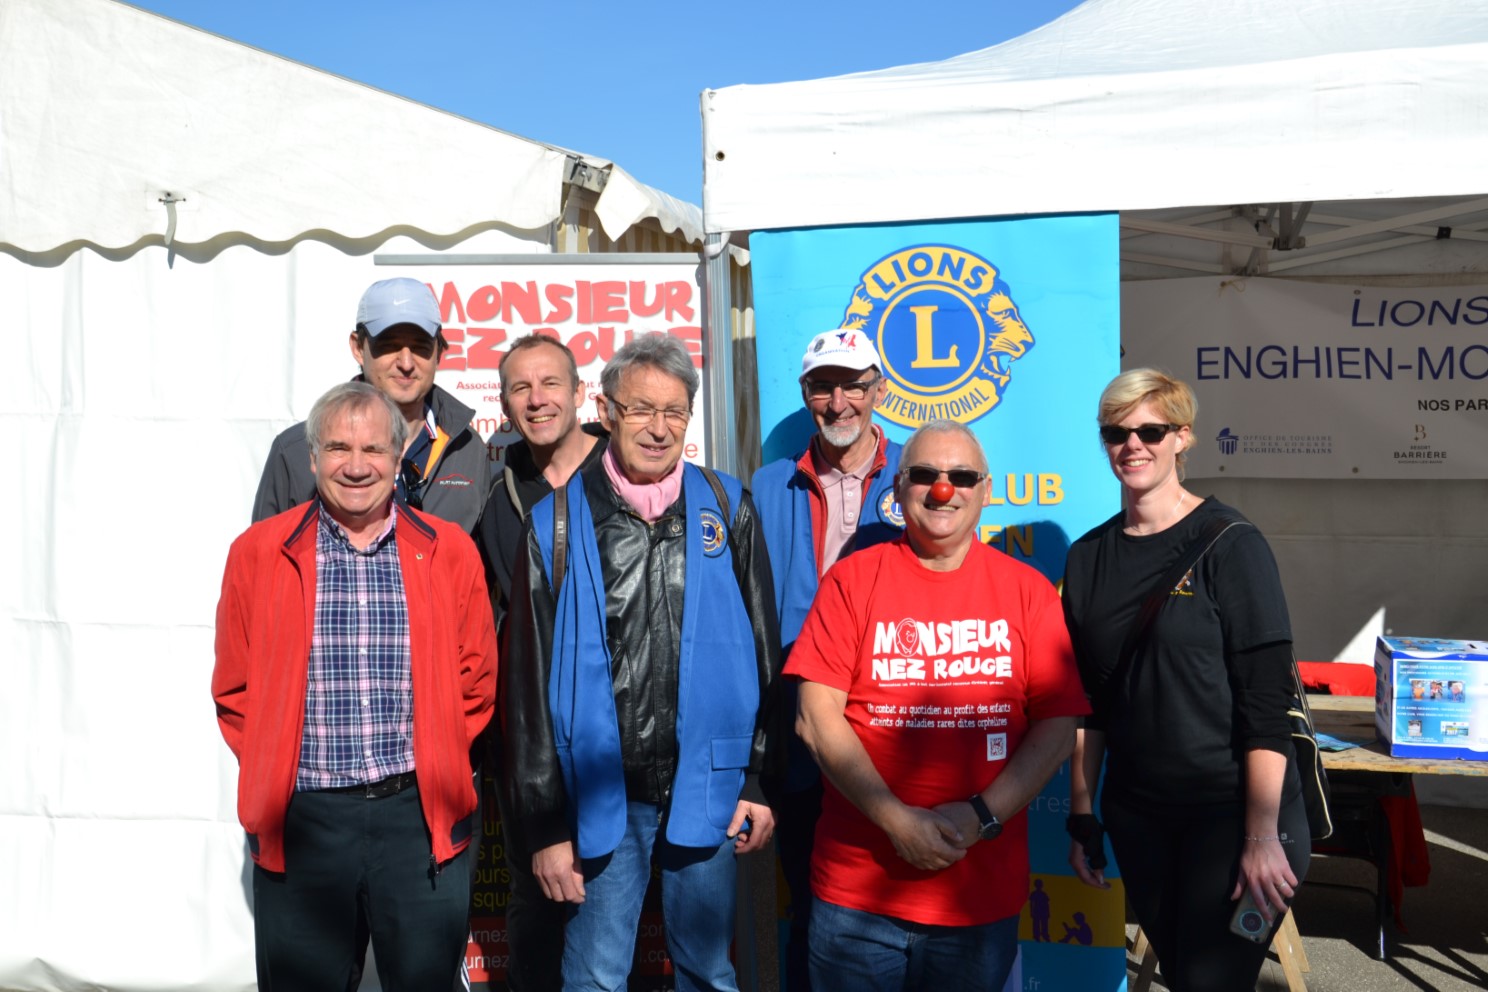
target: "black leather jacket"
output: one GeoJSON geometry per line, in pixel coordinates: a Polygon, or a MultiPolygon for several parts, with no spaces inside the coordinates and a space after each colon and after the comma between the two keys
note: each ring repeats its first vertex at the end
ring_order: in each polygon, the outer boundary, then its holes
{"type": "MultiPolygon", "coordinates": [[[[631,801],[667,804],[677,760],[676,720],[686,541],[683,495],[654,524],[646,524],[615,492],[599,459],[581,470],[604,570],[606,622],[627,795],[631,801]]],[[[525,563],[516,568],[501,665],[498,710],[502,722],[504,769],[517,823],[506,825],[531,852],[570,838],[565,789],[554,744],[547,695],[556,602],[530,522],[524,526],[525,563]]],[[[779,781],[777,750],[787,718],[776,703],[781,656],[769,561],[753,502],[746,490],[735,512],[732,530],[735,572],[755,642],[759,679],[758,711],[751,761],[742,798],[763,803],[779,781]]]]}

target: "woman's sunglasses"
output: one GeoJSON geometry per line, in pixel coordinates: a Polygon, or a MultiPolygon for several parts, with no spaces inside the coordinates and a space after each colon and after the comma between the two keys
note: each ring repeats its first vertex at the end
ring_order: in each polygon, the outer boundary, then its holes
{"type": "Polygon", "coordinates": [[[1106,444],[1114,446],[1125,444],[1131,434],[1135,434],[1145,444],[1153,445],[1161,443],[1167,434],[1181,429],[1181,425],[1167,424],[1146,424],[1133,428],[1127,428],[1115,425],[1102,425],[1099,430],[1101,438],[1106,444]]]}
{"type": "Polygon", "coordinates": [[[930,486],[935,484],[943,474],[954,487],[965,489],[973,488],[984,478],[986,474],[967,469],[955,469],[942,471],[932,467],[916,465],[904,469],[904,475],[910,484],[918,486],[930,486]]]}

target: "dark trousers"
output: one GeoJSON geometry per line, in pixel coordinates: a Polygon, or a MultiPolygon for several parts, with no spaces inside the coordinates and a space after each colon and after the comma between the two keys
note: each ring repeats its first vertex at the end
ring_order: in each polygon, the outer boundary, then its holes
{"type": "Polygon", "coordinates": [[[781,797],[776,810],[777,818],[775,839],[782,875],[789,891],[789,931],[786,951],[785,992],[811,992],[812,987],[809,969],[809,931],[813,898],[810,882],[810,866],[816,826],[821,810],[823,788],[819,780],[807,789],[787,793],[781,797]]]}
{"type": "MultiPolygon", "coordinates": [[[[1243,812],[1228,810],[1164,808],[1161,812],[1124,802],[1106,791],[1101,812],[1133,912],[1156,952],[1165,982],[1173,992],[1253,992],[1270,943],[1258,944],[1231,933],[1229,925],[1236,903],[1229,899],[1237,877],[1244,832],[1243,812]]],[[[1300,885],[1307,872],[1311,850],[1309,827],[1300,797],[1282,807],[1278,830],[1289,839],[1282,846],[1300,885]]],[[[1283,917],[1276,915],[1271,935],[1283,917]]]]}
{"type": "Polygon", "coordinates": [[[369,931],[383,989],[387,992],[423,992],[452,989],[462,965],[468,937],[467,913],[470,896],[469,848],[442,866],[431,865],[431,845],[415,787],[384,798],[367,799],[355,794],[323,792],[296,793],[290,804],[285,825],[285,873],[254,869],[254,910],[258,982],[261,992],[330,992],[346,988],[360,962],[359,925],[369,931]]]}
{"type": "MultiPolygon", "coordinates": [[[[506,986],[510,992],[551,992],[562,987],[561,969],[564,943],[564,926],[569,906],[546,897],[532,872],[532,852],[522,843],[512,810],[512,803],[502,782],[498,780],[494,783],[498,807],[502,819],[505,855],[510,881],[510,895],[505,916],[508,947],[506,986]]],[[[491,767],[501,768],[499,762],[491,767]]]]}

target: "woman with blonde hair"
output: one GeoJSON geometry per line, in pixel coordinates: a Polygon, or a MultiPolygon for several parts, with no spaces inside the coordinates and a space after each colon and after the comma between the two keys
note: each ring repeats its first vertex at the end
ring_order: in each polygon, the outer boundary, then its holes
{"type": "Polygon", "coordinates": [[[1099,398],[1099,433],[1113,473],[1121,484],[1122,511],[1078,540],[1068,555],[1064,589],[1065,611],[1083,681],[1094,711],[1077,738],[1072,774],[1070,863],[1085,884],[1105,887],[1103,835],[1108,832],[1132,908],[1158,955],[1166,983],[1175,992],[1254,989],[1270,938],[1305,875],[1310,855],[1310,835],[1286,715],[1292,675],[1291,629],[1279,574],[1267,541],[1242,515],[1212,498],[1202,499],[1184,488],[1183,462],[1194,441],[1197,402],[1189,386],[1155,369],[1134,369],[1116,377],[1099,398]],[[1249,940],[1230,926],[1243,897],[1253,900],[1267,923],[1249,940]],[[1104,757],[1106,774],[1098,819],[1093,803],[1104,757]]]}

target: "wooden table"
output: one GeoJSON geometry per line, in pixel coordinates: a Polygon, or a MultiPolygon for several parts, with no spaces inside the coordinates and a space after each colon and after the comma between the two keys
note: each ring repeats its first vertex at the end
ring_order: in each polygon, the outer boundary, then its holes
{"type": "Polygon", "coordinates": [[[1338,752],[1323,752],[1323,763],[1327,770],[1376,772],[1390,774],[1438,774],[1488,777],[1488,761],[1469,761],[1449,758],[1391,757],[1387,745],[1377,740],[1374,722],[1374,698],[1309,694],[1307,699],[1317,731],[1352,742],[1365,742],[1360,747],[1338,752]]]}
{"type": "Polygon", "coordinates": [[[1361,746],[1337,752],[1322,751],[1322,758],[1333,792],[1330,808],[1335,820],[1335,837],[1344,846],[1354,848],[1350,856],[1364,857],[1377,867],[1376,915],[1378,959],[1387,959],[1387,926],[1393,915],[1388,886],[1392,848],[1388,825],[1378,803],[1385,796],[1413,796],[1411,781],[1415,774],[1456,775],[1488,778],[1488,761],[1468,761],[1452,758],[1394,757],[1388,753],[1388,745],[1376,739],[1374,697],[1308,695],[1308,702],[1317,731],[1361,746]]]}

